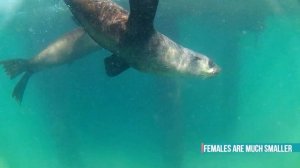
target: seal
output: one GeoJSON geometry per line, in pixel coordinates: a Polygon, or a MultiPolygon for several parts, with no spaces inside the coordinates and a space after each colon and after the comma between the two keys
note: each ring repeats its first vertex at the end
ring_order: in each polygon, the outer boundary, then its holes
{"type": "Polygon", "coordinates": [[[159,0],[129,0],[130,6],[130,13],[115,3],[110,0],[64,0],[75,17],[84,28],[85,30],[99,45],[113,53],[112,55],[104,60],[107,75],[112,76],[116,76],[131,67],[143,72],[171,75],[193,75],[205,77],[217,75],[220,69],[211,59],[204,55],[191,50],[176,43],[164,35],[155,30],[153,23],[159,0]]]}
{"type": "Polygon", "coordinates": [[[46,69],[64,64],[69,63],[77,59],[82,58],[87,55],[100,49],[100,47],[82,28],[78,28],[74,30],[57,39],[57,40],[50,44],[36,56],[28,60],[26,59],[15,59],[0,61],[0,65],[4,65],[3,66],[8,76],[12,79],[22,74],[23,76],[14,88],[12,96],[20,103],[22,102],[23,95],[27,84],[29,79],[34,73],[39,72],[46,69]]]}

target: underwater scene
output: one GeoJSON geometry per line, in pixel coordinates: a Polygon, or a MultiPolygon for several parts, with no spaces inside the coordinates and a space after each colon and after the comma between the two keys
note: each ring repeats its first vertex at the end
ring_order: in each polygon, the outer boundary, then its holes
{"type": "MultiPolygon", "coordinates": [[[[121,19],[115,29],[106,30],[95,20],[91,20],[95,5],[91,3],[87,11],[80,10],[85,6],[73,4],[80,3],[97,2],[93,0],[0,0],[0,168],[244,168],[298,168],[300,164],[300,153],[293,152],[257,153],[233,153],[227,152],[203,153],[201,145],[205,143],[218,144],[251,143],[300,143],[300,0],[160,0],[156,11],[148,12],[154,9],[153,0],[112,0],[127,11],[133,11],[129,18],[126,12],[117,16],[114,6],[107,8],[115,20],[109,19],[108,23],[121,19]],[[154,28],[165,36],[156,35],[152,25],[150,14],[155,14],[154,28]],[[144,42],[148,38],[154,41],[153,45],[144,42]],[[126,33],[123,39],[119,35],[119,30],[126,33]],[[116,39],[124,42],[120,45],[115,45],[116,39]],[[121,60],[113,56],[121,54],[121,60]],[[172,72],[171,76],[163,72],[172,72]],[[146,52],[143,43],[148,47],[146,52]],[[146,1],[146,5],[138,4],[146,1]],[[155,56],[155,60],[148,56],[155,56]],[[100,31],[109,32],[101,34],[100,31]]],[[[100,20],[110,14],[98,12],[95,17],[100,20]]],[[[110,0],[96,0],[111,4],[110,0]]]]}

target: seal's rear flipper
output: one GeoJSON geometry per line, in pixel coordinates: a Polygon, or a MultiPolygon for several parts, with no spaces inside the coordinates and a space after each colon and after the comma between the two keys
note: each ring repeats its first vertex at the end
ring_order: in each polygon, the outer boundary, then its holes
{"type": "Polygon", "coordinates": [[[25,89],[29,79],[32,74],[31,72],[28,72],[29,68],[29,61],[24,59],[11,59],[13,60],[0,61],[0,65],[4,65],[3,66],[8,76],[12,79],[13,79],[24,72],[26,72],[25,73],[15,87],[12,96],[20,103],[21,103],[25,89]]]}
{"type": "Polygon", "coordinates": [[[15,98],[18,103],[21,103],[23,98],[24,92],[27,85],[28,81],[32,74],[33,73],[26,72],[22,77],[15,87],[13,91],[12,97],[15,98]]]}
{"type": "Polygon", "coordinates": [[[11,59],[13,60],[0,61],[0,65],[4,65],[3,66],[7,75],[12,79],[13,79],[22,73],[26,71],[27,71],[28,65],[28,60],[22,59],[11,59]]]}
{"type": "Polygon", "coordinates": [[[104,62],[105,64],[105,66],[106,74],[111,77],[114,77],[120,74],[126,70],[130,67],[123,59],[117,56],[113,55],[112,56],[105,58],[104,62]]]}
{"type": "Polygon", "coordinates": [[[155,16],[159,0],[129,0],[130,6],[130,13],[128,22],[130,30],[131,29],[135,29],[132,31],[142,31],[147,32],[152,29],[154,29],[153,27],[153,23],[155,16]]]}

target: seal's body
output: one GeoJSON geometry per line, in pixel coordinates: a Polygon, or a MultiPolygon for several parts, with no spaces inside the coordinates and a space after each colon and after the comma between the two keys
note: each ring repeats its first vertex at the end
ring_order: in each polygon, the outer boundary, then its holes
{"type": "Polygon", "coordinates": [[[100,46],[92,39],[89,36],[82,28],[77,28],[77,29],[73,31],[66,34],[58,39],[43,50],[36,56],[30,59],[28,63],[30,64],[30,67],[28,68],[31,72],[35,72],[50,68],[54,66],[56,66],[64,64],[69,63],[77,59],[82,58],[87,55],[100,49],[100,46]]]}
{"type": "Polygon", "coordinates": [[[158,0],[129,0],[130,4],[130,14],[128,12],[118,5],[110,0],[65,0],[71,11],[87,32],[100,46],[107,49],[113,53],[113,55],[105,59],[105,63],[107,74],[110,76],[115,76],[126,70],[127,68],[132,67],[140,71],[161,74],[189,74],[203,76],[211,76],[216,74],[220,70],[217,65],[212,62],[209,58],[201,54],[185,48],[174,42],[167,37],[155,30],[153,23],[158,3],[158,0]]]}
{"type": "Polygon", "coordinates": [[[91,53],[100,49],[99,45],[92,39],[89,36],[82,28],[78,28],[73,31],[61,37],[47,47],[36,56],[28,60],[24,59],[15,59],[0,61],[0,64],[2,64],[6,72],[10,77],[12,79],[23,73],[25,73],[14,89],[13,96],[18,102],[22,101],[24,91],[27,83],[32,74],[52,67],[64,64],[69,63],[75,60],[83,57],[91,53]]]}

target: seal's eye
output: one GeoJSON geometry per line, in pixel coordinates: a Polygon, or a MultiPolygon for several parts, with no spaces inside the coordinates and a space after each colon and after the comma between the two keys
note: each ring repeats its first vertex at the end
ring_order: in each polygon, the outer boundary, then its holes
{"type": "Polygon", "coordinates": [[[195,57],[194,56],[193,61],[201,61],[203,59],[199,57],[195,57]]]}
{"type": "Polygon", "coordinates": [[[208,63],[209,67],[215,67],[215,63],[213,61],[209,60],[208,63]]]}

